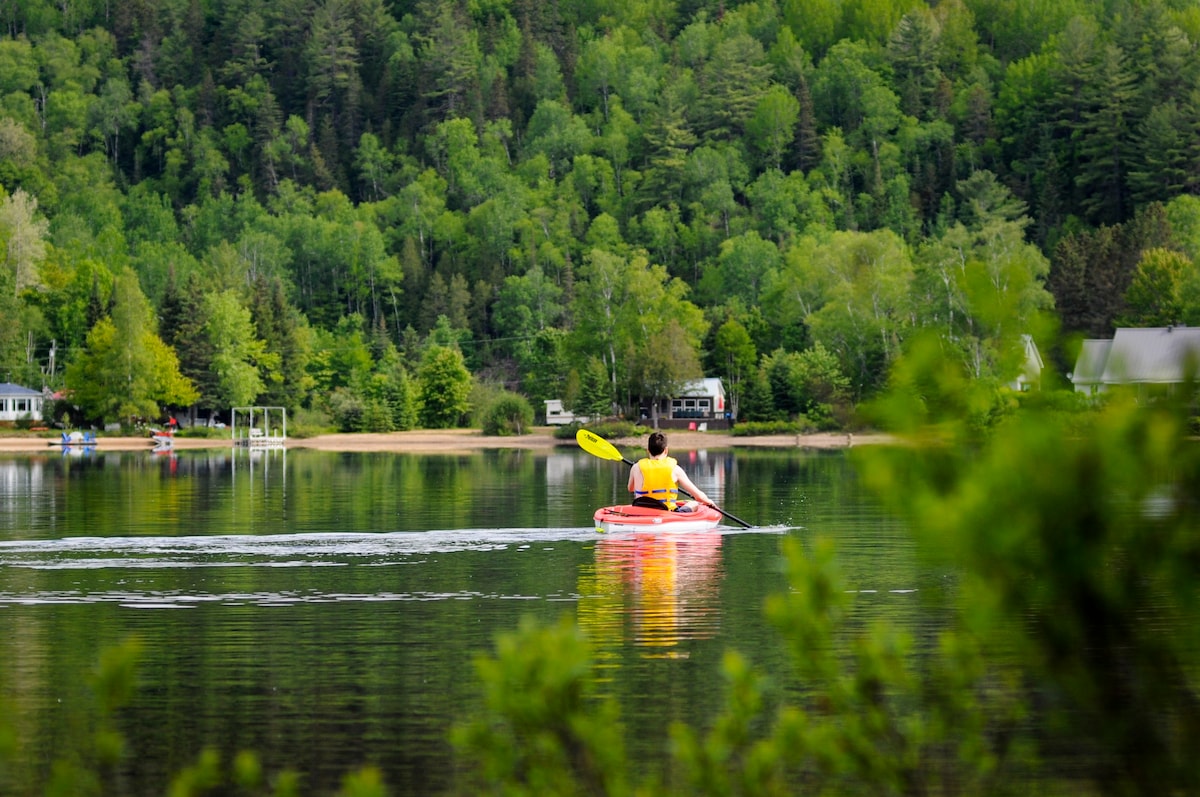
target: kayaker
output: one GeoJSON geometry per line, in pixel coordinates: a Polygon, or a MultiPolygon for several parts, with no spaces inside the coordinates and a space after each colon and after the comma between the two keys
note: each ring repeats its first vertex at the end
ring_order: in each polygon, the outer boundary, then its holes
{"type": "Polygon", "coordinates": [[[669,456],[666,435],[660,432],[654,432],[649,436],[647,446],[648,455],[632,465],[627,489],[635,495],[633,505],[650,506],[657,505],[672,511],[688,512],[694,511],[702,504],[711,506],[712,502],[704,492],[695,486],[675,459],[669,456]],[[692,495],[695,500],[680,502],[678,496],[680,486],[692,495]]]}

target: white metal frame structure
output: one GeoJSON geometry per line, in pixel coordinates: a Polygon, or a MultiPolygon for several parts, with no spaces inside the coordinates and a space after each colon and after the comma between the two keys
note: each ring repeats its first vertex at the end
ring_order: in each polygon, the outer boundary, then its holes
{"type": "Polygon", "coordinates": [[[231,426],[234,445],[250,448],[277,448],[285,446],[287,435],[287,412],[285,407],[257,406],[253,407],[237,407],[232,409],[232,421],[231,426]]]}

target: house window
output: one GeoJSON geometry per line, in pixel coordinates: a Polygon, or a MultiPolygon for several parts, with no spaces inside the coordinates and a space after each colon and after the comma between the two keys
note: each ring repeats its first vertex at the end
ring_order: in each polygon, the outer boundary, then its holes
{"type": "Polygon", "coordinates": [[[18,413],[24,413],[29,411],[29,403],[28,399],[14,399],[14,411],[18,413]]]}
{"type": "Polygon", "coordinates": [[[7,400],[5,399],[0,399],[0,413],[8,412],[7,400]]]}

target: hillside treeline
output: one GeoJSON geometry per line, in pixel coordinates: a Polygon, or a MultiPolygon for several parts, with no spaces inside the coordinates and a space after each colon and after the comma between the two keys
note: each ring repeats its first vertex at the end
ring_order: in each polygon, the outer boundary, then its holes
{"type": "Polygon", "coordinates": [[[67,391],[81,418],[113,421],[191,407],[202,412],[259,402],[320,411],[345,428],[387,429],[465,421],[462,380],[532,401],[561,396],[582,412],[608,414],[669,393],[700,374],[724,377],[739,418],[837,424],[885,382],[891,361],[916,330],[933,329],[970,376],[1003,385],[1019,367],[1021,334],[1037,336],[1065,371],[1072,356],[1050,331],[1102,337],[1118,324],[1200,323],[1200,57],[1200,8],[1188,0],[1105,2],[1079,0],[761,0],[757,2],[590,0],[155,0],[27,0],[0,6],[0,378],[67,391]]]}

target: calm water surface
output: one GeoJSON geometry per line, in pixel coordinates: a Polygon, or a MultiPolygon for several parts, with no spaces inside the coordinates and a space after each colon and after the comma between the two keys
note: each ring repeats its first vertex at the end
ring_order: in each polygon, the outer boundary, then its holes
{"type": "Polygon", "coordinates": [[[446,793],[457,784],[447,730],[479,705],[472,660],[528,614],[550,622],[569,613],[589,635],[595,648],[599,689],[620,701],[631,755],[649,769],[663,758],[671,721],[703,725],[720,703],[720,658],[731,646],[773,673],[787,671],[785,652],[761,616],[764,597],[785,587],[778,554],[784,537],[833,537],[856,595],[855,621],[888,620],[924,637],[933,623],[922,598],[939,591],[940,575],[922,570],[904,530],[869,501],[843,453],[792,450],[675,452],[698,486],[756,529],[731,527],[694,535],[596,535],[590,522],[595,506],[627,501],[625,467],[567,447],[549,452],[512,450],[449,455],[215,451],[79,453],[0,458],[0,685],[18,724],[19,766],[12,778],[23,791],[44,783],[46,768],[87,712],[86,676],[103,650],[135,634],[145,644],[137,694],[119,721],[131,747],[121,775],[126,794],[155,795],[204,748],[258,751],[267,771],[298,770],[309,794],[334,793],[344,773],[368,763],[381,767],[392,795],[446,793]]]}

